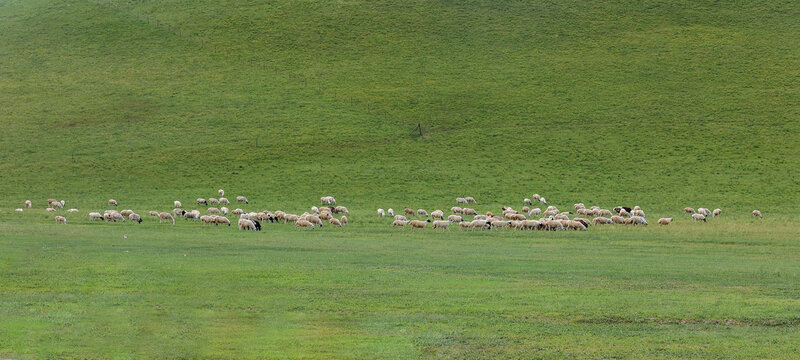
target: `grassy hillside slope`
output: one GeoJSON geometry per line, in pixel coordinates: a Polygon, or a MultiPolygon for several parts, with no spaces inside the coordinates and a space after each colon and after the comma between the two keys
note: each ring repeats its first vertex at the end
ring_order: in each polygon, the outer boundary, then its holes
{"type": "Polygon", "coordinates": [[[731,209],[789,212],[797,201],[800,170],[800,25],[796,22],[800,6],[791,0],[753,3],[612,2],[296,1],[83,1],[0,1],[0,195],[0,207],[13,207],[26,198],[58,197],[97,205],[112,196],[142,206],[209,193],[220,187],[279,205],[306,203],[329,193],[353,206],[371,208],[382,199],[429,207],[465,193],[490,203],[515,203],[537,191],[562,204],[580,201],[609,205],[634,202],[649,208],[672,209],[699,203],[731,209]],[[424,127],[424,138],[412,136],[418,122],[424,127]]]}

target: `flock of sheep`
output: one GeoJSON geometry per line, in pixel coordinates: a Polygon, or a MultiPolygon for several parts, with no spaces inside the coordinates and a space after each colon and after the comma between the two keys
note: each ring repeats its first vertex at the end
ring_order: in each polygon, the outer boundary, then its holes
{"type": "MultiPolygon", "coordinates": [[[[427,224],[431,223],[433,229],[449,229],[451,224],[458,224],[459,229],[484,230],[510,228],[520,230],[586,230],[593,225],[621,224],[626,225],[648,225],[645,213],[639,206],[630,207],[618,206],[611,210],[593,206],[588,208],[582,203],[573,204],[574,212],[582,217],[569,218],[573,211],[562,211],[551,205],[543,211],[539,208],[529,208],[535,202],[546,205],[545,198],[535,193],[532,198],[524,198],[522,208],[518,211],[509,206],[503,206],[499,215],[490,211],[480,215],[474,208],[457,206],[463,204],[477,203],[473,197],[456,198],[456,206],[450,208],[451,214],[446,217],[443,210],[436,210],[429,213],[423,209],[405,208],[402,214],[395,214],[392,208],[385,210],[381,208],[377,209],[378,217],[393,216],[392,227],[409,227],[413,230],[426,228],[427,224]],[[471,220],[464,220],[466,215],[473,216],[471,220]],[[409,220],[413,216],[425,218],[409,220]]],[[[683,210],[695,221],[707,222],[709,216],[717,217],[722,215],[721,209],[710,210],[706,208],[698,208],[696,212],[693,208],[688,207],[683,210]]],[[[656,222],[660,225],[669,225],[674,218],[661,218],[656,222]]],[[[758,218],[762,217],[760,210],[754,210],[753,215],[758,218]]]]}
{"type": "MultiPolygon", "coordinates": [[[[328,206],[312,206],[310,211],[299,215],[280,211],[273,212],[266,210],[259,212],[246,212],[239,208],[232,210],[224,206],[207,208],[207,215],[202,215],[199,210],[185,211],[180,201],[173,201],[174,209],[170,212],[149,211],[148,215],[159,219],[159,223],[166,221],[176,225],[176,218],[182,218],[203,224],[231,226],[231,221],[225,216],[229,214],[239,217],[238,228],[244,230],[261,231],[261,222],[280,223],[294,223],[296,228],[306,228],[313,229],[323,227],[324,220],[334,227],[340,227],[348,225],[349,221],[346,215],[351,214],[345,206],[336,206],[336,200],[331,195],[320,198],[321,203],[328,206]],[[334,214],[343,214],[337,219],[334,214]]],[[[89,212],[88,216],[90,221],[101,220],[107,222],[123,222],[127,220],[138,223],[144,222],[142,216],[129,209],[119,211],[112,209],[102,212],[89,212]]],[[[224,190],[218,190],[219,198],[196,198],[197,205],[213,206],[226,205],[232,204],[224,195],[224,190]]],[[[45,211],[54,212],[63,209],[66,202],[64,200],[48,199],[48,206],[45,211]]],[[[68,224],[67,217],[60,215],[55,215],[55,223],[68,224]]],[[[249,204],[249,200],[243,196],[236,196],[236,202],[249,204]]],[[[118,207],[118,202],[113,199],[109,199],[107,204],[111,207],[118,207]]],[[[32,208],[33,203],[29,200],[25,200],[25,207],[32,208]]],[[[67,209],[66,213],[78,213],[79,209],[67,209]]],[[[24,208],[17,208],[16,212],[23,212],[24,208]]]]}
{"type": "MultiPolygon", "coordinates": [[[[425,229],[430,222],[433,229],[449,229],[451,224],[458,224],[459,229],[482,230],[510,228],[520,230],[586,230],[593,225],[619,224],[624,225],[648,225],[645,213],[640,207],[617,206],[612,209],[603,209],[597,206],[586,207],[583,203],[573,204],[573,211],[562,211],[550,204],[543,212],[540,208],[529,208],[536,202],[547,205],[545,198],[536,193],[530,198],[525,198],[520,211],[504,205],[498,215],[490,211],[480,215],[474,208],[459,206],[478,203],[473,197],[458,197],[455,205],[450,210],[451,214],[446,217],[443,210],[436,210],[429,213],[423,209],[405,208],[401,214],[395,214],[393,209],[377,209],[378,217],[393,216],[392,227],[409,227],[413,229],[425,229]],[[472,215],[470,221],[464,218],[472,215]],[[574,211],[577,216],[570,218],[574,211]],[[408,219],[415,216],[419,219],[408,219]]],[[[320,197],[321,206],[312,206],[310,210],[299,215],[282,211],[246,212],[239,208],[232,210],[225,206],[232,204],[224,195],[224,190],[219,189],[219,198],[197,198],[195,204],[208,206],[206,216],[197,210],[185,211],[180,201],[174,201],[172,212],[149,211],[148,215],[158,219],[160,223],[166,221],[176,225],[176,218],[182,218],[203,224],[232,226],[226,215],[239,216],[237,224],[240,230],[260,231],[262,222],[279,223],[294,223],[296,228],[320,229],[326,222],[335,228],[348,225],[349,210],[343,206],[337,206],[334,196],[320,197]],[[336,214],[343,214],[339,219],[336,214]]],[[[124,222],[128,220],[138,223],[144,222],[142,216],[130,209],[119,211],[111,209],[103,212],[89,212],[90,221],[101,220],[107,222],[124,222]]],[[[686,207],[683,212],[695,221],[707,222],[709,217],[719,217],[722,213],[721,209],[694,208],[686,207]]],[[[56,212],[65,206],[65,200],[48,199],[47,212],[56,212]]],[[[660,225],[669,225],[674,218],[661,218],[656,222],[660,225]]],[[[67,224],[67,218],[62,215],[55,215],[56,223],[67,224]]],[[[249,204],[249,200],[243,196],[236,196],[236,202],[249,204]]],[[[109,207],[118,207],[118,202],[112,198],[108,201],[109,207]]],[[[763,218],[759,209],[752,212],[755,218],[763,218]]],[[[75,208],[66,210],[66,214],[80,212],[75,208]]],[[[32,201],[26,199],[25,207],[32,208],[32,201]]]]}

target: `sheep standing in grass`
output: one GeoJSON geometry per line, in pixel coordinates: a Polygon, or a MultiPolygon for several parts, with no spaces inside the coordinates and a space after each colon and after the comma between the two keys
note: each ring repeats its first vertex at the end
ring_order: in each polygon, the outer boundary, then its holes
{"type": "Polygon", "coordinates": [[[220,205],[221,204],[231,204],[230,200],[224,197],[223,197],[219,198],[220,205]]]}
{"type": "Polygon", "coordinates": [[[174,207],[177,208],[182,208],[182,204],[181,202],[176,200],[175,202],[174,200],[174,207]]]}
{"type": "Polygon", "coordinates": [[[625,219],[625,224],[634,225],[642,225],[647,226],[648,224],[644,217],[638,216],[632,216],[629,218],[625,219]]]}
{"type": "Polygon", "coordinates": [[[32,202],[30,200],[26,200],[25,203],[25,204],[27,208],[31,208],[32,206],[32,202]]]}
{"type": "Polygon", "coordinates": [[[524,198],[523,202],[525,206],[526,205],[532,205],[532,200],[528,198],[524,198]]]}
{"type": "Polygon", "coordinates": [[[673,218],[661,218],[658,220],[658,224],[663,226],[664,225],[669,225],[673,220],[673,218]]]}
{"type": "Polygon", "coordinates": [[[238,222],[238,229],[241,230],[245,230],[256,231],[256,227],[254,222],[248,219],[240,219],[238,222]]]}
{"type": "Polygon", "coordinates": [[[444,220],[444,214],[442,210],[436,210],[431,213],[431,217],[434,219],[444,220]]]}
{"type": "Polygon", "coordinates": [[[159,217],[157,216],[159,216],[159,212],[157,211],[149,211],[149,216],[159,217]]]}
{"type": "Polygon", "coordinates": [[[417,229],[417,228],[424,229],[427,224],[431,222],[431,221],[432,220],[428,219],[424,221],[420,220],[413,220],[409,223],[411,226],[412,230],[417,229]]]}
{"type": "Polygon", "coordinates": [[[754,217],[763,218],[762,213],[758,210],[753,210],[753,212],[752,213],[754,217]]]}
{"type": "Polygon", "coordinates": [[[461,207],[455,206],[454,207],[450,207],[452,208],[450,209],[453,214],[461,214],[463,213],[463,209],[461,207]]]}
{"type": "Polygon", "coordinates": [[[461,216],[457,215],[451,215],[449,216],[448,217],[448,221],[454,222],[458,222],[459,223],[463,220],[461,216]]]}
{"type": "Polygon", "coordinates": [[[698,208],[697,212],[706,216],[706,217],[711,215],[712,213],[709,209],[705,208],[698,208]]]}
{"type": "Polygon", "coordinates": [[[612,224],[614,223],[610,218],[604,217],[597,217],[593,219],[593,222],[598,225],[608,224],[612,224]]]}
{"type": "Polygon", "coordinates": [[[409,208],[405,208],[404,210],[404,214],[407,215],[413,216],[414,215],[414,211],[413,210],[409,208]]]}
{"type": "Polygon", "coordinates": [[[695,212],[695,210],[693,208],[689,207],[685,207],[684,209],[684,213],[687,214],[694,214],[695,212]]]}
{"type": "Polygon", "coordinates": [[[463,208],[462,213],[465,215],[477,215],[477,211],[471,208],[463,208]]]}
{"type": "Polygon", "coordinates": [[[329,220],[330,225],[333,226],[337,227],[341,227],[342,225],[341,221],[338,220],[338,219],[331,217],[329,220]]]}
{"type": "Polygon", "coordinates": [[[541,204],[545,204],[546,206],[547,202],[546,199],[543,197],[542,196],[539,200],[539,201],[541,204]]]}
{"type": "Polygon", "coordinates": [[[451,221],[444,221],[440,220],[438,221],[434,221],[433,224],[433,229],[442,229],[447,230],[449,226],[450,222],[451,221]]]}
{"type": "Polygon", "coordinates": [[[342,206],[336,206],[333,212],[336,213],[341,213],[350,214],[348,209],[346,207],[342,206]]]}
{"type": "Polygon", "coordinates": [[[126,217],[133,213],[133,211],[129,209],[126,209],[119,212],[122,216],[126,217]]]}
{"type": "Polygon", "coordinates": [[[67,224],[67,221],[65,217],[61,216],[55,216],[55,221],[56,223],[60,223],[67,224]]]}
{"type": "Polygon", "coordinates": [[[221,214],[226,215],[229,213],[229,209],[226,207],[221,207],[220,210],[221,214]]]}
{"type": "Polygon", "coordinates": [[[186,212],[185,211],[184,216],[186,220],[190,220],[190,219],[196,222],[199,218],[200,217],[196,214],[198,213],[190,212],[186,212]]]}
{"type": "Polygon", "coordinates": [[[644,218],[645,217],[645,213],[640,209],[636,209],[638,210],[633,210],[631,213],[632,216],[636,216],[644,218]]]}
{"type": "Polygon", "coordinates": [[[308,221],[304,220],[298,220],[297,222],[296,220],[295,227],[298,229],[302,227],[307,228],[311,227],[310,228],[314,229],[314,224],[308,221]]]}
{"type": "Polygon", "coordinates": [[[390,208],[387,210],[387,214],[390,216],[395,216],[394,211],[392,208],[390,208]]]}
{"type": "Polygon", "coordinates": [[[465,198],[459,197],[460,198],[456,198],[457,205],[458,204],[467,204],[467,200],[465,198]]]}
{"type": "Polygon", "coordinates": [[[213,204],[216,205],[220,204],[220,201],[218,199],[214,198],[209,198],[208,201],[209,204],[213,204]]]}
{"type": "Polygon", "coordinates": [[[218,208],[212,207],[210,208],[208,208],[207,212],[211,214],[220,214],[220,210],[218,208]]]}
{"type": "Polygon", "coordinates": [[[429,215],[427,211],[423,209],[418,209],[416,213],[418,214],[416,215],[428,217],[429,215]]]}
{"type": "Polygon", "coordinates": [[[533,208],[535,209],[531,209],[528,213],[528,216],[535,216],[541,214],[541,212],[542,212],[540,208],[533,208]]]}
{"type": "Polygon", "coordinates": [[[476,202],[475,198],[474,198],[470,196],[466,197],[465,198],[466,202],[469,203],[474,203],[472,204],[476,203],[476,202]]]}
{"type": "Polygon", "coordinates": [[[203,198],[199,198],[195,200],[198,205],[206,205],[207,207],[208,203],[207,200],[203,198]]]}
{"type": "Polygon", "coordinates": [[[109,199],[108,202],[109,205],[112,206],[116,206],[118,205],[117,201],[113,199],[109,199]]]}
{"type": "Polygon", "coordinates": [[[713,210],[713,217],[719,217],[721,214],[721,209],[718,208],[713,210]]]}
{"type": "Polygon", "coordinates": [[[407,220],[406,216],[402,215],[395,215],[394,218],[394,220],[408,221],[408,218],[407,220]]]}
{"type": "Polygon", "coordinates": [[[379,217],[385,217],[386,214],[385,213],[383,209],[382,208],[378,208],[380,209],[377,209],[377,213],[379,217]]]}
{"type": "Polygon", "coordinates": [[[218,195],[221,197],[223,197],[225,193],[223,189],[219,189],[218,191],[218,195]]]}
{"type": "Polygon", "coordinates": [[[249,204],[249,200],[244,196],[237,196],[236,198],[237,202],[244,202],[245,204],[249,204]]]}
{"type": "Polygon", "coordinates": [[[135,213],[131,213],[127,218],[133,222],[136,222],[140,224],[142,221],[142,220],[141,216],[135,213]]]}
{"type": "Polygon", "coordinates": [[[617,215],[613,216],[612,216],[610,220],[615,224],[624,224],[625,222],[625,218],[621,216],[615,216],[617,215]]]}
{"type": "Polygon", "coordinates": [[[346,216],[342,216],[340,220],[343,225],[345,226],[349,225],[349,222],[347,217],[346,216]]]}
{"type": "Polygon", "coordinates": [[[706,216],[705,215],[700,213],[697,213],[692,215],[692,219],[695,221],[700,221],[707,222],[706,216]]]}
{"type": "Polygon", "coordinates": [[[393,222],[393,227],[404,227],[410,222],[407,220],[395,219],[393,222]]]}
{"type": "Polygon", "coordinates": [[[221,216],[213,216],[213,218],[215,226],[217,226],[221,224],[224,225],[231,226],[231,222],[230,221],[227,217],[221,216]]]}
{"type": "Polygon", "coordinates": [[[104,218],[102,217],[104,216],[97,212],[90,212],[88,215],[90,219],[90,221],[93,221],[104,218]]]}
{"type": "Polygon", "coordinates": [[[159,215],[160,220],[159,221],[160,224],[163,220],[172,221],[172,224],[175,225],[175,220],[171,214],[167,212],[161,212],[159,215]]]}

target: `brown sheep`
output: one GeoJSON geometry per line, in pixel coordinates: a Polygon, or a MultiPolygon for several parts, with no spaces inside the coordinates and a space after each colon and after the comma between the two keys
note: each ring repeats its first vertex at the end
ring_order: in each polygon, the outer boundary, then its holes
{"type": "Polygon", "coordinates": [[[763,218],[762,213],[758,210],[753,210],[753,212],[752,213],[754,217],[763,218]]]}
{"type": "Polygon", "coordinates": [[[658,220],[658,224],[663,226],[664,225],[669,225],[673,220],[673,218],[661,218],[658,220]]]}
{"type": "Polygon", "coordinates": [[[419,220],[413,220],[409,223],[411,226],[412,230],[416,229],[417,228],[424,229],[427,224],[431,222],[430,218],[425,221],[419,220]]]}
{"type": "Polygon", "coordinates": [[[166,212],[162,212],[159,214],[160,220],[159,219],[160,224],[163,220],[171,220],[174,226],[175,224],[175,220],[171,214],[166,212]]]}
{"type": "Polygon", "coordinates": [[[685,209],[684,207],[684,213],[687,214],[694,214],[695,212],[695,210],[694,209],[690,207],[686,207],[685,209]]]}
{"type": "Polygon", "coordinates": [[[713,210],[713,217],[717,217],[721,216],[721,209],[718,208],[713,210]]]}
{"type": "Polygon", "coordinates": [[[329,220],[329,222],[332,226],[341,227],[342,225],[342,224],[338,219],[331,217],[329,220]]]}

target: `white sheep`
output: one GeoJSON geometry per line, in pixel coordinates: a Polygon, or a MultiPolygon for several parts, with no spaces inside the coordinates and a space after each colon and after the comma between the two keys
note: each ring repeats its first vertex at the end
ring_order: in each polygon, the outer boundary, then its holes
{"type": "Polygon", "coordinates": [[[231,222],[230,221],[227,217],[221,216],[213,216],[213,220],[216,227],[217,226],[221,224],[226,225],[230,227],[231,226],[231,222]]]}
{"type": "Polygon", "coordinates": [[[523,202],[525,206],[526,205],[532,205],[532,200],[529,198],[524,198],[523,202]]]}
{"type": "Polygon", "coordinates": [[[237,202],[243,202],[247,204],[249,204],[249,200],[244,196],[237,196],[236,198],[237,202]]]}
{"type": "Polygon", "coordinates": [[[434,221],[433,224],[433,229],[442,229],[447,230],[450,223],[450,221],[444,221],[440,220],[438,221],[434,221]]]}
{"type": "Polygon", "coordinates": [[[179,201],[175,200],[174,203],[174,207],[177,208],[182,208],[182,203],[179,201]]]}
{"type": "Polygon", "coordinates": [[[231,204],[230,200],[224,197],[223,197],[219,198],[220,205],[221,204],[231,204]]]}
{"type": "Polygon", "coordinates": [[[695,221],[700,221],[707,222],[706,217],[704,214],[700,213],[697,213],[692,215],[692,219],[695,221]]]}
{"type": "Polygon", "coordinates": [[[465,198],[459,197],[460,198],[456,198],[457,205],[458,204],[467,204],[467,200],[465,198]]]}
{"type": "Polygon", "coordinates": [[[21,212],[25,211],[21,208],[18,208],[14,210],[17,212],[21,212]]]}
{"type": "Polygon", "coordinates": [[[718,208],[713,210],[713,217],[719,217],[721,214],[721,209],[718,208]]]}
{"type": "Polygon", "coordinates": [[[423,209],[419,209],[416,211],[417,215],[423,216],[423,215],[427,217],[429,215],[427,211],[423,209]]]}
{"type": "Polygon", "coordinates": [[[32,206],[32,202],[30,200],[26,200],[25,203],[25,204],[27,208],[31,208],[32,206]]]}
{"type": "Polygon", "coordinates": [[[208,205],[208,203],[206,199],[202,198],[197,198],[196,201],[197,204],[200,205],[208,205]]]}
{"type": "Polygon", "coordinates": [[[394,215],[394,210],[391,208],[390,207],[387,211],[387,214],[390,216],[394,216],[395,214],[394,215]]]}
{"type": "Polygon", "coordinates": [[[223,189],[219,189],[218,192],[218,193],[220,197],[224,196],[225,193],[223,189]]]}
{"type": "Polygon", "coordinates": [[[470,196],[466,197],[465,198],[466,202],[469,203],[476,203],[476,202],[475,198],[474,198],[470,196]]]}
{"type": "Polygon", "coordinates": [[[229,208],[225,207],[221,207],[220,210],[223,215],[227,215],[229,212],[229,208]]]}
{"type": "MultiPolygon", "coordinates": [[[[404,227],[410,222],[407,220],[395,219],[393,222],[392,226],[395,227],[404,227]]],[[[398,216],[400,216],[399,214],[398,216]]]]}
{"type": "Polygon", "coordinates": [[[207,212],[210,214],[220,214],[220,210],[218,208],[212,207],[210,208],[208,208],[207,212]]]}
{"type": "Polygon", "coordinates": [[[135,222],[140,223],[142,222],[141,216],[135,213],[131,213],[128,217],[128,219],[135,222]]]}
{"type": "Polygon", "coordinates": [[[220,204],[220,203],[219,199],[213,198],[209,198],[208,201],[209,204],[213,204],[216,205],[220,204]]]}
{"type": "Polygon", "coordinates": [[[299,220],[295,222],[295,227],[298,229],[302,227],[308,228],[309,227],[313,229],[315,228],[315,225],[312,223],[308,221],[304,220],[299,220]]]}
{"type": "Polygon", "coordinates": [[[109,205],[112,206],[116,206],[118,205],[117,201],[113,199],[109,199],[108,202],[109,205]]]}
{"type": "Polygon", "coordinates": [[[65,212],[70,213],[75,213],[79,212],[79,210],[74,208],[70,209],[69,209],[65,212]]]}
{"type": "Polygon", "coordinates": [[[102,216],[99,212],[90,212],[88,215],[90,219],[90,221],[94,221],[103,218],[103,214],[102,216]]]}
{"type": "Polygon", "coordinates": [[[172,221],[173,225],[175,225],[175,220],[171,214],[167,212],[161,212],[159,215],[159,219],[160,217],[159,223],[160,223],[164,220],[172,221]]]}
{"type": "Polygon", "coordinates": [[[386,215],[384,211],[384,209],[380,208],[378,210],[377,208],[377,213],[379,217],[384,217],[386,215]]]}
{"type": "Polygon", "coordinates": [[[448,221],[454,222],[458,222],[459,223],[464,220],[462,218],[462,217],[458,215],[449,215],[448,217],[448,221]]]}
{"type": "Polygon", "coordinates": [[[159,212],[157,211],[149,211],[149,216],[159,217],[157,216],[159,216],[159,212]]]}
{"type": "Polygon", "coordinates": [[[346,216],[342,216],[340,220],[343,225],[346,226],[349,224],[349,221],[347,217],[346,216]]]}
{"type": "Polygon", "coordinates": [[[753,212],[752,213],[754,217],[763,218],[762,213],[758,210],[753,210],[753,212]]]}
{"type": "Polygon", "coordinates": [[[55,216],[55,221],[56,223],[60,223],[67,224],[67,221],[65,217],[61,216],[55,216]]]}
{"type": "Polygon", "coordinates": [[[431,217],[434,219],[444,220],[444,214],[442,210],[436,210],[431,213],[431,217]]]}
{"type": "Polygon", "coordinates": [[[427,224],[431,222],[431,221],[432,220],[428,219],[424,221],[420,220],[413,220],[409,222],[410,227],[411,225],[412,230],[419,228],[420,229],[424,229],[427,224]]]}
{"type": "Polygon", "coordinates": [[[240,218],[238,222],[238,229],[241,230],[247,230],[256,231],[256,228],[255,223],[248,219],[244,219],[240,218]]]}
{"type": "Polygon", "coordinates": [[[539,201],[541,204],[545,204],[546,206],[547,202],[546,199],[544,197],[540,197],[539,201]]]}

